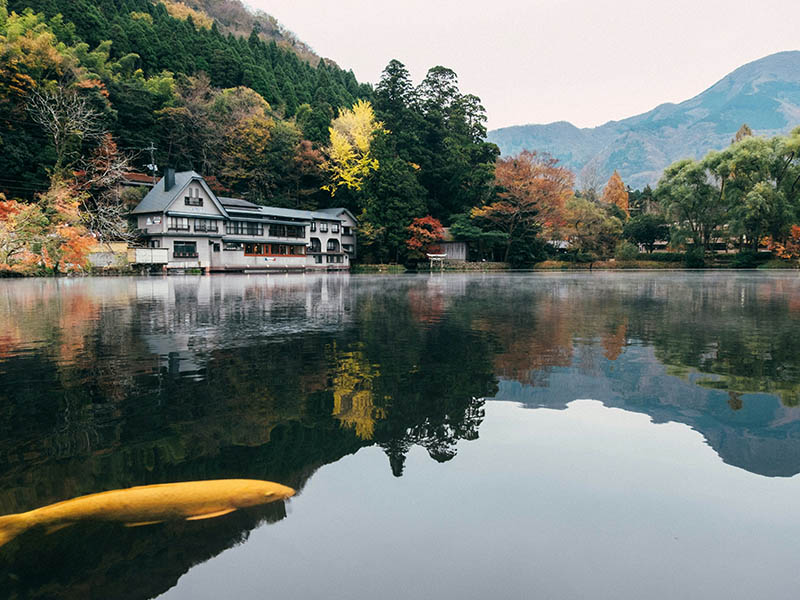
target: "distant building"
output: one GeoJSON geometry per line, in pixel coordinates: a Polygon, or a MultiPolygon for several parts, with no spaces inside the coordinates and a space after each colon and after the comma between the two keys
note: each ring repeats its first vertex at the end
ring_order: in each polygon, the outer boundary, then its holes
{"type": "Polygon", "coordinates": [[[202,176],[193,171],[175,173],[173,169],[166,169],[165,174],[132,211],[148,248],[167,248],[167,268],[174,269],[198,268],[211,271],[293,270],[346,270],[356,251],[355,229],[358,222],[347,209],[327,209],[323,211],[307,211],[257,205],[242,199],[217,196],[210,188],[202,176]]]}
{"type": "Polygon", "coordinates": [[[153,187],[153,176],[142,173],[134,172],[127,172],[122,175],[121,185],[129,187],[153,187]]]}
{"type": "Polygon", "coordinates": [[[458,241],[454,240],[449,228],[443,228],[444,234],[443,240],[439,244],[442,254],[446,254],[446,260],[463,262],[468,260],[468,243],[465,241],[458,241]]]}

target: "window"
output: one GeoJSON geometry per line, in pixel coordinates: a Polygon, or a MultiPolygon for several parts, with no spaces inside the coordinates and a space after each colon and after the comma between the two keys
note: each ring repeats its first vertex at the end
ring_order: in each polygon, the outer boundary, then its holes
{"type": "Polygon", "coordinates": [[[327,249],[330,253],[331,251],[335,252],[339,252],[339,244],[338,240],[334,239],[329,239],[327,242],[327,249]]]}
{"type": "Polygon", "coordinates": [[[241,251],[242,249],[242,244],[240,243],[225,242],[223,248],[226,251],[241,251]]]}
{"type": "Polygon", "coordinates": [[[185,197],[185,205],[190,206],[203,206],[203,200],[200,196],[200,192],[199,188],[195,187],[190,187],[188,191],[190,195],[185,197]]]}
{"type": "Polygon", "coordinates": [[[324,222],[323,222],[319,224],[319,231],[322,232],[327,232],[328,230],[328,224],[324,222]]]}
{"type": "Polygon", "coordinates": [[[173,245],[173,257],[178,258],[195,258],[198,256],[196,242],[175,241],[173,245]]]}
{"type": "Polygon", "coordinates": [[[340,228],[339,224],[335,223],[331,225],[331,232],[334,233],[338,233],[340,228]]]}
{"type": "Polygon", "coordinates": [[[157,239],[150,239],[152,240],[148,240],[148,242],[147,247],[152,248],[160,248],[161,246],[161,240],[157,239]]]}
{"type": "Polygon", "coordinates": [[[219,252],[220,250],[220,244],[218,243],[213,243],[212,246],[212,251],[215,252],[219,252]]]}
{"type": "Polygon", "coordinates": [[[195,219],[195,223],[194,228],[195,232],[218,232],[218,226],[217,221],[210,219],[195,219]]]}
{"type": "Polygon", "coordinates": [[[321,242],[319,238],[313,237],[311,238],[310,239],[310,249],[309,251],[313,253],[317,253],[321,252],[321,242]]]}
{"type": "Polygon", "coordinates": [[[290,247],[289,252],[292,255],[305,255],[305,246],[295,245],[290,247]]]}
{"type": "Polygon", "coordinates": [[[269,252],[269,244],[244,244],[244,256],[266,256],[269,252]]]}
{"type": "Polygon", "coordinates": [[[265,256],[268,254],[269,244],[259,244],[245,243],[244,246],[244,252],[245,256],[265,256]]]}
{"type": "Polygon", "coordinates": [[[346,236],[348,236],[352,235],[352,232],[351,227],[347,226],[343,226],[342,229],[342,234],[346,236]]]}
{"type": "Polygon", "coordinates": [[[317,231],[317,227],[316,222],[312,221],[310,224],[310,230],[311,232],[315,232],[317,231]]]}
{"type": "Polygon", "coordinates": [[[317,264],[321,264],[322,262],[322,255],[314,255],[314,263],[317,264]]]}
{"type": "Polygon", "coordinates": [[[276,237],[302,238],[305,234],[304,227],[300,226],[276,224],[271,224],[269,228],[270,235],[276,237]]]}
{"type": "Polygon", "coordinates": [[[326,255],[326,262],[329,263],[342,263],[343,261],[343,256],[341,255],[326,255]]]}
{"type": "Polygon", "coordinates": [[[190,231],[189,223],[189,219],[184,217],[169,217],[168,222],[168,230],[173,231],[190,231]]]}
{"type": "Polygon", "coordinates": [[[226,234],[240,235],[259,236],[263,236],[263,225],[260,223],[237,221],[231,221],[226,223],[226,234]]]}

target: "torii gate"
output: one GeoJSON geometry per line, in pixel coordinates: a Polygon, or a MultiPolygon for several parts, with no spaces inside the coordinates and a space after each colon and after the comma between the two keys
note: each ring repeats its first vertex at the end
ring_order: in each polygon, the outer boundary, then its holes
{"type": "Polygon", "coordinates": [[[432,272],[434,263],[438,262],[440,266],[440,271],[443,271],[443,262],[447,255],[446,253],[440,254],[434,254],[428,253],[427,256],[430,261],[430,269],[432,272]]]}

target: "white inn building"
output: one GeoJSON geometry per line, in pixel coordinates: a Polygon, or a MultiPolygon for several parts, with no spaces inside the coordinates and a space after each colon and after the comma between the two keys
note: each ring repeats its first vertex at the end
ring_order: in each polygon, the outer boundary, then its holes
{"type": "Polygon", "coordinates": [[[216,196],[200,175],[193,171],[177,172],[167,169],[163,178],[153,187],[132,212],[149,248],[167,249],[167,269],[198,268],[209,271],[297,270],[347,270],[356,253],[356,219],[347,209],[337,208],[309,211],[260,206],[241,199],[216,196]]]}

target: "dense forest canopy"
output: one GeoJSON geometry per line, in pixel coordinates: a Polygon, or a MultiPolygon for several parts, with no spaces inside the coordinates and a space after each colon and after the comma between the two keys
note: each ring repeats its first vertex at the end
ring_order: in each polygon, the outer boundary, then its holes
{"type": "Polygon", "coordinates": [[[126,170],[148,171],[150,164],[199,171],[217,191],[263,204],[299,208],[345,206],[359,217],[362,246],[368,259],[402,261],[407,257],[408,226],[415,220],[429,216],[447,225],[493,197],[496,146],[485,142],[485,110],[476,96],[460,92],[455,72],[437,65],[415,86],[402,62],[391,60],[375,90],[329,60],[306,61],[301,43],[287,42],[288,35],[265,16],[248,14],[236,0],[174,2],[170,0],[0,0],[0,144],[0,191],[3,195],[0,264],[49,265],[80,269],[80,251],[73,252],[70,264],[49,255],[62,255],[60,241],[43,257],[42,244],[68,230],[84,249],[92,238],[126,239],[121,222],[124,205],[133,206],[137,197],[119,198],[111,194],[126,170]],[[98,229],[95,212],[119,217],[98,229]]]}

